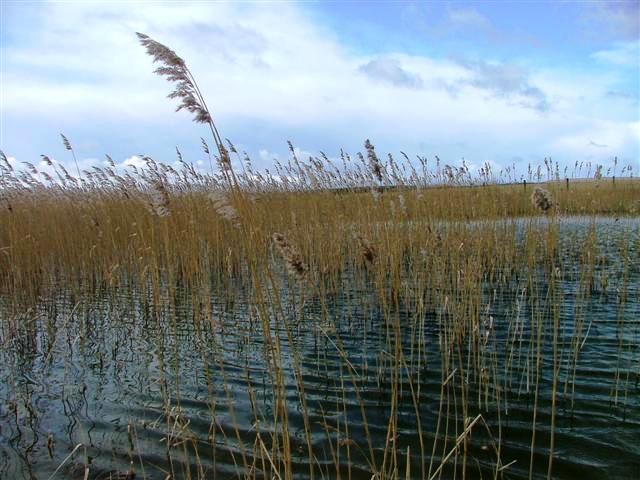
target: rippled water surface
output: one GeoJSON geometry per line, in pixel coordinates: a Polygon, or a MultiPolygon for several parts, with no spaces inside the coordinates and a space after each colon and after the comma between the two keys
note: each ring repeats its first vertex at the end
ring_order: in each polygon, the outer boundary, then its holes
{"type": "MultiPolygon", "coordinates": [[[[550,299],[541,277],[534,293],[526,279],[515,277],[498,285],[486,284],[481,290],[482,321],[477,332],[484,349],[478,358],[464,342],[455,354],[480,367],[463,373],[443,366],[442,340],[449,313],[445,304],[418,309],[417,302],[403,300],[396,309],[381,304],[371,286],[345,272],[337,294],[300,299],[300,293],[283,281],[281,305],[269,305],[268,324],[259,304],[230,302],[222,292],[211,293],[206,304],[183,289],[169,299],[158,299],[124,287],[85,300],[63,292],[16,317],[3,316],[0,356],[0,478],[48,478],[59,467],[56,478],[83,478],[88,467],[89,478],[111,478],[135,470],[137,478],[198,478],[233,478],[247,474],[261,476],[269,457],[264,452],[282,451],[284,439],[289,440],[294,477],[336,478],[371,479],[373,457],[377,465],[398,465],[399,477],[424,478],[439,472],[445,478],[461,477],[464,468],[469,478],[528,478],[533,457],[532,477],[546,479],[552,422],[553,348],[553,317],[559,321],[556,333],[557,384],[553,478],[611,479],[640,477],[640,319],[638,246],[640,231],[638,219],[597,219],[595,223],[600,256],[587,296],[584,292],[584,274],[572,241],[585,236],[595,226],[590,219],[564,219],[560,226],[562,269],[558,274],[558,293],[550,299]],[[466,466],[460,455],[452,455],[440,471],[441,460],[454,451],[455,439],[475,420],[459,449],[467,448],[466,466]],[[388,435],[390,420],[396,421],[397,436],[388,435]],[[402,453],[400,458],[385,458],[393,451],[402,453]],[[310,469],[309,444],[314,458],[310,469]]],[[[406,278],[402,288],[411,289],[411,278],[406,278]]]]}

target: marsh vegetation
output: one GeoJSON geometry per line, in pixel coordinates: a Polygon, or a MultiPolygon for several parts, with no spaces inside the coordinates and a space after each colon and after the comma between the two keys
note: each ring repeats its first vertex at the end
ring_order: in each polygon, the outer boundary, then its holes
{"type": "MultiPolygon", "coordinates": [[[[573,172],[562,171],[550,160],[520,176],[514,166],[497,173],[484,164],[479,171],[442,164],[439,159],[380,158],[368,140],[362,154],[300,159],[292,146],[290,160],[264,172],[220,136],[194,80],[180,56],[143,35],[141,41],[177,88],[172,95],[212,130],[214,149],[201,142],[212,172],[203,174],[179,153],[173,166],[144,157],[144,167],[122,170],[109,157],[105,166],[72,174],[45,156],[42,161],[54,175],[29,164],[19,171],[2,155],[0,186],[0,475],[4,478],[332,478],[353,479],[518,478],[630,478],[640,469],[640,287],[640,185],[629,166],[587,182],[573,180],[602,171],[597,165],[576,165],[573,172]]],[[[64,145],[75,159],[72,143],[63,136],[64,145]]]]}

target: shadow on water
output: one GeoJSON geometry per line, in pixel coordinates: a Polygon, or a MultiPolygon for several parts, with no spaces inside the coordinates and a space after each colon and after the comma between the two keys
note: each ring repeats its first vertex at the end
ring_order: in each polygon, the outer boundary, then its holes
{"type": "Polygon", "coordinates": [[[556,288],[550,289],[543,273],[531,279],[513,272],[503,278],[486,279],[476,291],[459,291],[459,295],[477,295],[480,322],[462,331],[451,329],[457,298],[420,290],[413,282],[411,265],[405,269],[401,292],[378,292],[365,272],[345,270],[336,291],[307,298],[283,276],[267,289],[281,300],[265,309],[239,285],[233,295],[243,300],[230,303],[227,297],[183,289],[160,298],[125,286],[84,299],[73,299],[61,292],[54,298],[43,298],[33,310],[3,316],[0,355],[0,477],[5,478],[48,478],[58,468],[58,478],[84,478],[87,466],[90,478],[134,478],[191,478],[270,477],[287,461],[296,478],[314,477],[370,479],[373,471],[393,464],[397,478],[460,477],[465,469],[469,478],[528,478],[531,459],[533,478],[546,478],[552,422],[555,436],[553,475],[557,478],[631,478],[640,474],[640,351],[638,239],[640,232],[638,220],[597,219],[596,223],[578,220],[562,221],[556,288]],[[576,245],[592,228],[602,256],[587,284],[576,245]],[[555,376],[557,393],[554,418],[551,392],[555,376]],[[624,259],[619,250],[624,242],[629,250],[624,259]]]}

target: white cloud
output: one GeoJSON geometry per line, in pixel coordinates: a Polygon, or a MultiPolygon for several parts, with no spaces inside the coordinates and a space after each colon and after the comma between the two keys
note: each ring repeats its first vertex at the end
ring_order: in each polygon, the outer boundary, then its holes
{"type": "Polygon", "coordinates": [[[545,111],[549,109],[549,102],[544,92],[530,81],[528,72],[518,65],[479,61],[464,61],[460,62],[471,74],[470,78],[461,82],[489,92],[496,97],[509,99],[518,106],[545,111]]]}
{"type": "Polygon", "coordinates": [[[475,9],[471,8],[460,8],[458,9],[452,9],[448,11],[449,20],[452,24],[467,28],[477,28],[487,30],[494,30],[489,20],[475,9]]]}
{"type": "Polygon", "coordinates": [[[358,70],[362,72],[374,80],[378,81],[387,82],[392,85],[401,87],[414,88],[423,88],[423,79],[418,75],[408,71],[403,67],[398,59],[387,57],[379,57],[359,66],[358,70]]]}
{"type": "Polygon", "coordinates": [[[280,154],[271,152],[267,149],[263,148],[259,150],[259,157],[262,161],[266,163],[271,163],[275,158],[275,160],[279,160],[279,155],[280,154]]]}
{"type": "MultiPolygon", "coordinates": [[[[560,136],[553,141],[552,148],[557,151],[568,155],[579,156],[583,155],[587,152],[586,158],[596,158],[603,155],[614,156],[620,152],[637,149],[640,138],[640,122],[630,122],[623,125],[617,123],[601,121],[577,131],[560,136]]],[[[633,159],[626,159],[637,166],[637,157],[633,159]]]]}
{"type": "Polygon", "coordinates": [[[598,51],[592,54],[593,58],[601,62],[618,66],[639,68],[640,64],[640,41],[635,41],[631,42],[619,42],[615,44],[613,48],[598,51]]]}
{"type": "Polygon", "coordinates": [[[141,157],[137,155],[132,156],[127,158],[121,163],[116,166],[124,168],[136,167],[135,168],[140,170],[146,167],[146,163],[141,157]]]}
{"type": "Polygon", "coordinates": [[[588,2],[584,2],[587,9],[583,17],[587,23],[587,27],[596,35],[600,37],[607,36],[618,38],[637,39],[640,34],[640,3],[636,0],[595,0],[588,2]]]}
{"type": "MultiPolygon", "coordinates": [[[[255,147],[256,124],[270,129],[284,147],[290,131],[314,134],[317,144],[303,143],[312,150],[328,150],[344,145],[360,145],[367,136],[386,150],[406,149],[418,153],[439,154],[452,163],[464,156],[477,163],[490,158],[555,154],[554,147],[571,155],[592,154],[583,136],[637,156],[638,150],[625,136],[617,140],[601,134],[601,121],[607,122],[606,132],[626,132],[632,108],[621,105],[612,110],[605,94],[615,87],[614,78],[556,69],[539,70],[487,59],[466,63],[445,58],[389,53],[383,56],[356,54],[292,4],[189,3],[188,7],[170,3],[90,4],[58,2],[41,5],[35,25],[21,42],[2,47],[5,61],[3,123],[17,117],[47,118],[55,133],[61,120],[70,125],[96,125],[95,136],[104,135],[98,124],[125,131],[132,125],[143,125],[149,132],[148,142],[154,142],[155,125],[188,124],[189,113],[174,114],[175,102],[163,99],[172,87],[153,73],[151,60],[137,43],[134,31],[141,31],[174,49],[187,60],[220,126],[237,125],[234,139],[255,147]]],[[[450,20],[466,24],[485,23],[476,11],[449,11],[450,20]]],[[[279,155],[264,147],[258,154],[264,166],[279,155]]],[[[128,157],[122,164],[142,166],[140,157],[128,157]]],[[[604,61],[616,57],[603,51],[593,56],[604,61]]]]}

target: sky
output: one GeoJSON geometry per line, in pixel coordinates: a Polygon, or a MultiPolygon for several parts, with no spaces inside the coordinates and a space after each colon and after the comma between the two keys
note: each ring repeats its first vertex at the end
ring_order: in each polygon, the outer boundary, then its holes
{"type": "Polygon", "coordinates": [[[331,157],[363,150],[364,139],[370,139],[379,154],[439,156],[444,163],[479,166],[489,161],[496,169],[514,165],[521,172],[549,157],[566,167],[582,161],[609,165],[614,158],[640,172],[640,0],[612,1],[550,1],[314,2],[61,1],[53,2],[0,0],[0,147],[13,162],[39,162],[41,153],[72,167],[73,160],[60,141],[60,132],[69,138],[83,168],[103,164],[106,153],[124,167],[143,154],[168,163],[176,161],[175,146],[180,149],[186,161],[209,168],[200,146],[200,136],[213,143],[205,126],[193,122],[189,112],[175,112],[176,101],[165,98],[173,87],[152,72],[155,67],[139,43],[134,32],[143,32],[174,50],[186,61],[199,84],[221,134],[250,155],[257,167],[268,168],[275,159],[287,159],[289,139],[303,156],[324,152],[331,157]]]}

